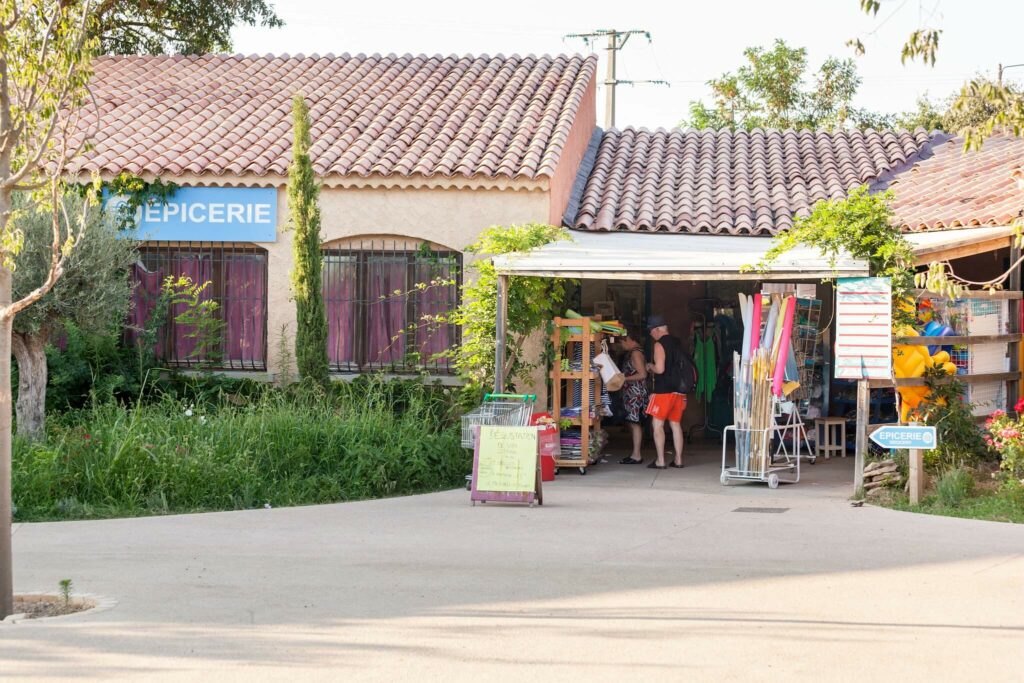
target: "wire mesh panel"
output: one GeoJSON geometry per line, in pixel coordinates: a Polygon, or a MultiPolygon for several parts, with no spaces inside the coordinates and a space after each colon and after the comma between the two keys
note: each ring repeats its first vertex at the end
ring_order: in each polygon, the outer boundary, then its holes
{"type": "Polygon", "coordinates": [[[229,245],[218,243],[184,242],[171,243],[149,242],[139,248],[139,261],[132,266],[133,289],[128,328],[128,340],[138,342],[147,326],[155,329],[155,353],[166,363],[181,367],[211,366],[222,369],[266,370],[267,337],[267,255],[264,249],[255,245],[229,245]],[[186,277],[195,285],[206,285],[199,294],[199,300],[216,302],[216,314],[223,323],[223,333],[219,344],[207,351],[196,335],[195,326],[181,323],[178,319],[188,306],[182,303],[171,305],[161,312],[159,306],[165,280],[186,277]],[[151,320],[154,315],[161,316],[162,320],[151,320]]]}
{"type": "Polygon", "coordinates": [[[461,439],[463,447],[470,448],[474,447],[474,426],[529,426],[534,403],[520,400],[518,401],[486,401],[476,408],[462,416],[461,425],[461,439]]]}
{"type": "Polygon", "coordinates": [[[364,240],[325,248],[322,277],[324,297],[328,320],[328,353],[331,369],[337,372],[387,371],[396,372],[425,371],[434,374],[453,373],[450,351],[459,343],[459,327],[449,323],[445,317],[457,306],[461,277],[462,258],[460,253],[397,240],[364,240]]]}

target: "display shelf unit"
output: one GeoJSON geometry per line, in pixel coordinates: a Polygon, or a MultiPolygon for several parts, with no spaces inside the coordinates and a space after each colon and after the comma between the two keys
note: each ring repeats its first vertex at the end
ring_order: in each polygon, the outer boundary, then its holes
{"type": "Polygon", "coordinates": [[[578,318],[554,318],[551,342],[557,353],[549,376],[552,382],[551,400],[552,414],[557,420],[562,421],[562,410],[566,405],[566,401],[572,402],[574,382],[580,383],[580,417],[567,419],[572,425],[580,429],[580,458],[571,458],[561,453],[555,460],[556,468],[577,468],[582,475],[591,463],[590,456],[590,446],[595,434],[601,427],[601,400],[602,380],[597,367],[591,364],[591,349],[598,353],[605,333],[591,331],[591,321],[601,321],[601,316],[578,318]],[[568,359],[571,363],[578,347],[580,351],[581,368],[577,370],[563,370],[562,359],[568,359]],[[579,332],[563,332],[579,328],[579,332]]]}
{"type": "MultiPolygon", "coordinates": [[[[956,313],[957,321],[952,326],[959,334],[955,336],[938,336],[896,337],[893,344],[929,345],[963,347],[966,351],[966,365],[959,367],[957,376],[933,380],[940,384],[957,380],[967,385],[967,401],[971,402],[976,419],[981,420],[997,409],[1008,410],[1015,404],[1020,392],[1021,303],[1022,291],[1012,289],[1005,291],[973,291],[964,293],[956,303],[951,304],[936,294],[920,290],[914,292],[918,298],[931,299],[938,315],[948,318],[950,312],[956,313]]],[[[912,386],[923,386],[927,381],[922,377],[870,381],[870,388],[912,386]]]]}

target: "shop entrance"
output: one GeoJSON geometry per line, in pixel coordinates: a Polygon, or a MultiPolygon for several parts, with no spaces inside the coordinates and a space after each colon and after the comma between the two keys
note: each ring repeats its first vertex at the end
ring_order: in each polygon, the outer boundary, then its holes
{"type": "MultiPolygon", "coordinates": [[[[582,315],[620,322],[637,342],[644,361],[651,361],[653,340],[647,332],[645,322],[653,316],[662,316],[670,330],[694,360],[699,375],[693,392],[689,394],[682,422],[685,443],[683,463],[694,476],[719,481],[723,432],[734,420],[733,359],[743,342],[743,325],[739,310],[739,294],[794,296],[797,300],[793,344],[800,368],[800,388],[787,398],[806,424],[806,438],[800,433],[802,464],[811,463],[817,454],[813,420],[830,414],[829,347],[833,286],[819,282],[764,283],[750,280],[678,281],[636,281],[584,279],[576,305],[582,315]]],[[[600,428],[590,440],[594,460],[586,471],[602,477],[617,476],[636,477],[634,470],[655,463],[655,449],[650,418],[636,412],[635,392],[628,389],[600,393],[600,428]],[[634,453],[632,421],[639,417],[642,428],[641,465],[626,464],[634,453]]],[[[576,382],[551,382],[549,394],[561,391],[558,402],[565,415],[575,418],[580,392],[576,382]]],[[[632,369],[636,355],[612,335],[604,337],[619,368],[632,369]]],[[[791,432],[780,432],[776,447],[796,455],[791,432]]],[[[833,468],[834,480],[852,482],[852,466],[833,468]]],[[[577,425],[567,427],[571,448],[576,446],[577,425]]],[[[672,462],[672,435],[667,436],[666,463],[672,462]]],[[[845,450],[828,454],[841,456],[845,450]]]]}

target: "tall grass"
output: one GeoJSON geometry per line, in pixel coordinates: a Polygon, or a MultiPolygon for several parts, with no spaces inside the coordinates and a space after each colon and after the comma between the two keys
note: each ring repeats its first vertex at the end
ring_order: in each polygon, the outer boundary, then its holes
{"type": "Polygon", "coordinates": [[[961,467],[957,467],[945,471],[939,478],[936,485],[936,490],[939,502],[943,505],[949,507],[957,507],[970,498],[974,491],[975,482],[973,473],[968,469],[961,467]]]}
{"type": "Polygon", "coordinates": [[[452,403],[441,388],[412,383],[391,383],[373,380],[335,387],[331,392],[266,389],[245,397],[224,393],[198,401],[168,395],[150,403],[127,408],[112,401],[51,418],[45,444],[16,443],[14,455],[14,500],[19,520],[128,515],[322,503],[423,492],[457,486],[470,468],[469,456],[460,446],[452,403]]]}

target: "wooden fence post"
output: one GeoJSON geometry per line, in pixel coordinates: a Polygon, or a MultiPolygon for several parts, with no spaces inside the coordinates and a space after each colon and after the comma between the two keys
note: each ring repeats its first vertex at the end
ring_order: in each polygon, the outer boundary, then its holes
{"type": "Polygon", "coordinates": [[[865,379],[860,379],[857,384],[856,416],[855,467],[854,493],[859,492],[863,486],[865,459],[868,446],[867,428],[870,416],[870,396],[869,381],[865,379]]]}

